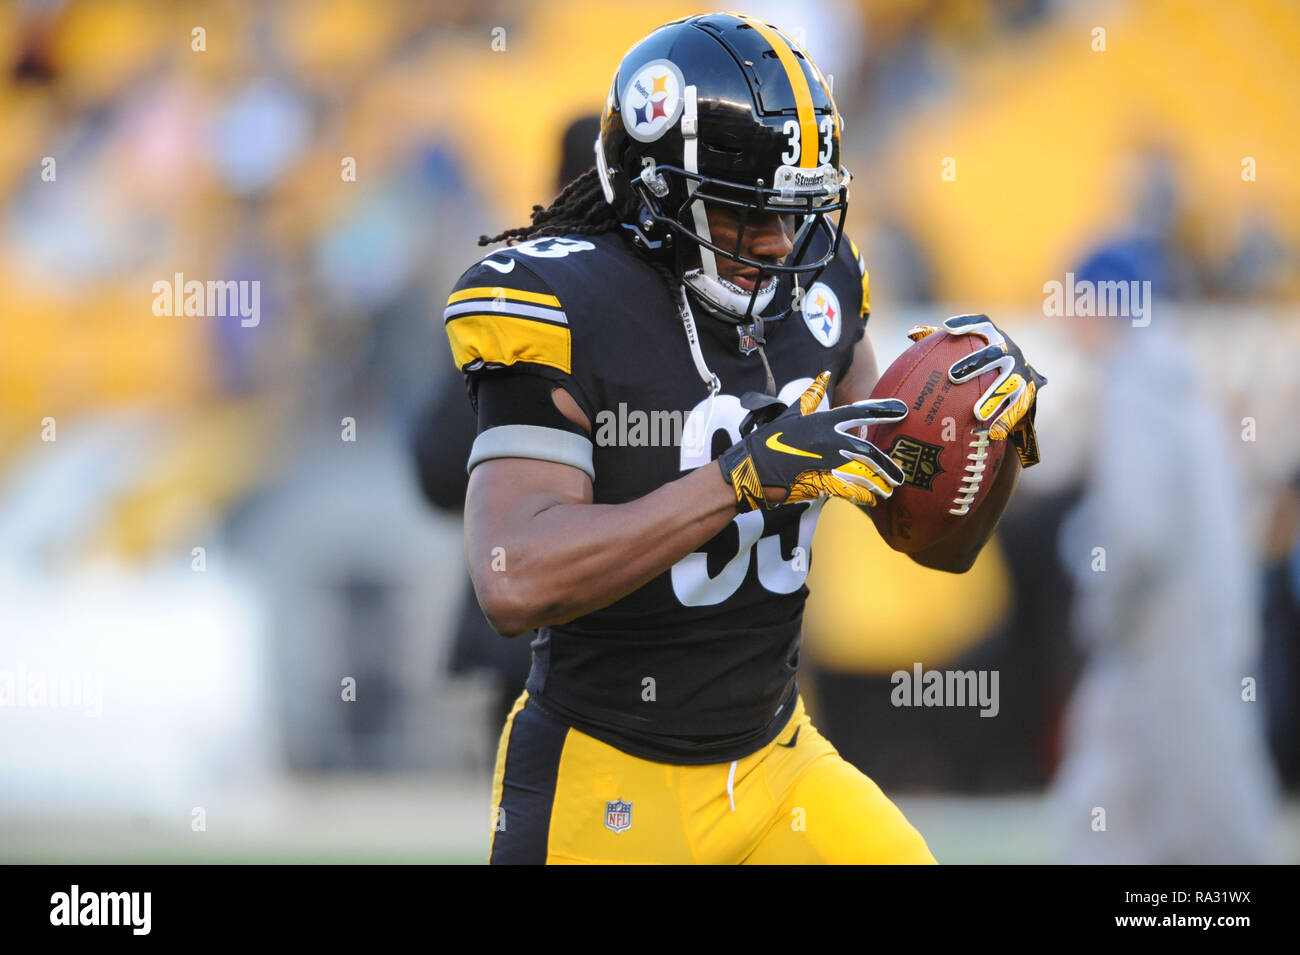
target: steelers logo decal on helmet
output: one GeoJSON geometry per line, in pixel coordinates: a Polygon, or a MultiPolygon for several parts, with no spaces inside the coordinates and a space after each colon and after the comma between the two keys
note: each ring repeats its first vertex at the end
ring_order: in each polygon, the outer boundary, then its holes
{"type": "Polygon", "coordinates": [[[836,344],[839,339],[842,326],[840,305],[837,297],[828,285],[819,281],[812,285],[802,299],[802,315],[810,332],[823,346],[830,347],[836,344]]]}
{"type": "Polygon", "coordinates": [[[683,109],[685,81],[679,68],[669,60],[657,59],[646,64],[637,71],[624,90],[622,116],[625,127],[633,138],[642,142],[651,142],[660,138],[678,119],[683,109]]]}

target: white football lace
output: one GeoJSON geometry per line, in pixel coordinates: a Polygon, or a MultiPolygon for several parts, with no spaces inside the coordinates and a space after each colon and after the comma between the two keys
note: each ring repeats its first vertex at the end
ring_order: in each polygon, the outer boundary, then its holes
{"type": "Polygon", "coordinates": [[[961,479],[962,485],[959,489],[959,495],[953,500],[954,506],[948,513],[957,516],[963,516],[968,513],[981,487],[988,455],[989,433],[986,429],[974,431],[975,436],[970,443],[974,451],[966,457],[973,463],[965,467],[966,475],[961,479]]]}

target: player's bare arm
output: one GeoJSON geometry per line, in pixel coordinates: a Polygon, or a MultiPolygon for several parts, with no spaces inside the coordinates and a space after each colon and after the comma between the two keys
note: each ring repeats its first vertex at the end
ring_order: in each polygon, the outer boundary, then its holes
{"type": "MultiPolygon", "coordinates": [[[[470,572],[482,607],[496,630],[513,637],[540,626],[562,623],[608,605],[645,584],[714,537],[740,511],[771,508],[831,494],[865,504],[897,484],[896,467],[873,446],[845,433],[864,421],[900,417],[906,412],[896,400],[819,412],[829,375],[825,373],[809,387],[798,404],[757,428],[722,457],[635,500],[618,505],[594,504],[592,482],[585,472],[562,464],[519,458],[502,458],[482,462],[471,474],[466,503],[466,532],[470,572]],[[809,468],[806,455],[840,463],[841,468],[809,468]]],[[[556,389],[552,397],[565,416],[588,431],[590,425],[564,389],[556,389]]]]}
{"type": "Polygon", "coordinates": [[[485,461],[471,472],[465,514],[469,569],[479,601],[492,626],[505,636],[516,636],[544,625],[565,622],[607,605],[642,586],[718,533],[736,515],[736,498],[716,466],[704,466],[637,500],[618,505],[594,504],[592,483],[584,471],[561,464],[518,458],[485,461]]]}
{"type": "Polygon", "coordinates": [[[834,406],[840,406],[870,397],[871,393],[880,377],[878,363],[870,339],[864,336],[855,348],[853,353],[852,364],[835,389],[833,400],[834,406]]]}
{"type": "MultiPolygon", "coordinates": [[[[594,505],[592,482],[585,472],[565,465],[522,458],[505,458],[483,462],[472,473],[466,499],[466,538],[471,577],[482,608],[496,630],[506,636],[517,636],[541,626],[565,622],[611,603],[643,585],[706,542],[734,518],[738,508],[735,495],[714,465],[700,468],[635,501],[617,505],[594,505]]],[[[791,248],[781,222],[774,215],[750,234],[751,250],[781,259],[791,248]]],[[[575,400],[562,388],[555,388],[551,397],[560,412],[590,436],[591,424],[575,400]]],[[[710,212],[710,223],[734,243],[736,234],[725,213],[710,212]]],[[[738,264],[724,259],[719,264],[723,275],[743,283],[738,264]]]]}

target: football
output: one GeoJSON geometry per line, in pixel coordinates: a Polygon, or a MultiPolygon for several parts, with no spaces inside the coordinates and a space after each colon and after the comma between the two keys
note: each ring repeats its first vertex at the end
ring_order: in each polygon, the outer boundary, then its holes
{"type": "Polygon", "coordinates": [[[871,516],[885,542],[896,551],[912,554],[935,546],[973,520],[1002,465],[1007,441],[989,442],[987,427],[977,420],[973,411],[977,400],[996,380],[997,372],[987,372],[978,379],[957,385],[949,380],[948,369],[956,361],[986,344],[976,335],[952,335],[940,330],[911,345],[883,374],[870,397],[874,398],[898,397],[908,405],[908,416],[900,422],[869,426],[866,438],[887,453],[903,469],[904,481],[887,500],[872,509],[871,516]]]}

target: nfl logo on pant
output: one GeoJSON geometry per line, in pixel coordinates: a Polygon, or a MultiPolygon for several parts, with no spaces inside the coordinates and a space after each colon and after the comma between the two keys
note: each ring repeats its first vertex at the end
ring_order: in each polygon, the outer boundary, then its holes
{"type": "Polygon", "coordinates": [[[632,803],[616,800],[607,802],[605,821],[605,826],[616,833],[621,832],[631,827],[632,803]]]}

